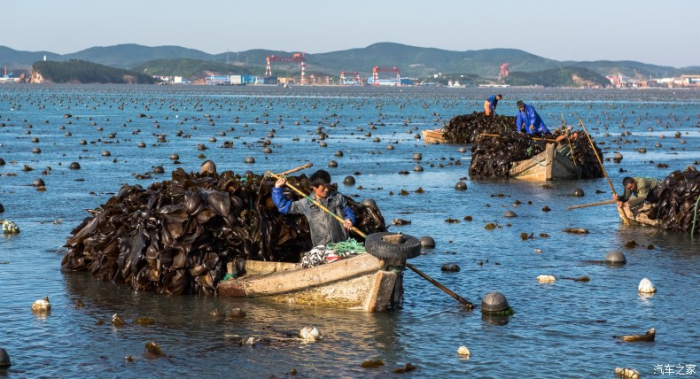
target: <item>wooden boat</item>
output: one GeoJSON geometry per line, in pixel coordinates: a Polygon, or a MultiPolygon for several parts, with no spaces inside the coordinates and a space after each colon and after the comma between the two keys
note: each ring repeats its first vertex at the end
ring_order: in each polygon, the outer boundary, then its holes
{"type": "Polygon", "coordinates": [[[643,206],[632,209],[628,207],[622,207],[624,208],[617,207],[619,215],[621,219],[624,224],[633,225],[659,226],[659,220],[651,219],[648,217],[648,213],[651,209],[652,205],[648,204],[644,204],[643,206]],[[626,221],[624,215],[628,216],[626,221]]]}
{"type": "MultiPolygon", "coordinates": [[[[217,289],[219,295],[237,297],[263,297],[279,302],[311,305],[335,308],[355,309],[370,312],[379,312],[388,310],[401,303],[402,291],[402,272],[388,271],[389,266],[399,266],[402,262],[379,259],[366,253],[310,268],[302,268],[299,264],[275,262],[245,261],[245,276],[220,282],[217,289]]],[[[232,267],[228,267],[229,274],[233,271],[232,267]]]]}
{"type": "Polygon", "coordinates": [[[421,133],[425,143],[447,143],[444,137],[444,130],[440,129],[434,129],[430,130],[426,129],[421,131],[421,133]]]}
{"type": "Polygon", "coordinates": [[[544,151],[529,159],[513,163],[509,172],[510,178],[528,181],[570,180],[578,178],[577,170],[571,159],[564,155],[557,152],[553,143],[548,143],[544,151]]]}

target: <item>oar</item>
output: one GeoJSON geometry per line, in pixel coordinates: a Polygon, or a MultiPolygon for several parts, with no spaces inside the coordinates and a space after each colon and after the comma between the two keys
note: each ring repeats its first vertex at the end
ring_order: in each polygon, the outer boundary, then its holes
{"type": "MultiPolygon", "coordinates": [[[[536,137],[530,137],[530,139],[534,140],[551,142],[555,142],[555,139],[551,139],[536,137]]],[[[497,134],[495,134],[485,133],[481,133],[480,136],[493,137],[495,137],[500,138],[504,136],[497,134]]]]}
{"type": "MultiPolygon", "coordinates": [[[[607,180],[612,191],[613,195],[617,195],[612,182],[609,177],[604,167],[601,159],[597,152],[597,151],[591,137],[586,128],[581,118],[579,116],[579,122],[587,136],[590,143],[592,149],[607,180]]],[[[621,214],[623,214],[625,221],[629,226],[630,222],[623,207],[621,214]]]]}
{"type": "Polygon", "coordinates": [[[582,208],[596,206],[614,204],[616,203],[616,200],[606,200],[608,201],[604,201],[598,202],[585,204],[572,206],[567,207],[567,210],[577,209],[582,208]]]}
{"type": "Polygon", "coordinates": [[[275,174],[278,176],[285,176],[295,172],[301,171],[301,170],[312,167],[313,165],[312,163],[308,163],[303,165],[289,170],[281,173],[275,174]]]}
{"type": "MultiPolygon", "coordinates": [[[[474,308],[474,305],[467,300],[458,295],[424,273],[412,265],[406,262],[405,265],[410,269],[418,274],[439,288],[471,310],[474,308]]],[[[335,219],[344,224],[345,220],[331,211],[314,199],[308,196],[294,186],[289,183],[285,183],[285,185],[317,206],[335,218],[335,219]]],[[[351,230],[365,239],[367,235],[352,225],[351,230]]],[[[268,171],[266,174],[276,179],[280,179],[280,177],[268,171]]]]}

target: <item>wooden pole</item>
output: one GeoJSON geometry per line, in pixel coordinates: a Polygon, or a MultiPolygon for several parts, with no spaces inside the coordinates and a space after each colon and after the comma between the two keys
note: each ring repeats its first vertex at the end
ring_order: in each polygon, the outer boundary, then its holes
{"type": "Polygon", "coordinates": [[[301,171],[301,170],[312,167],[314,165],[311,163],[307,163],[307,164],[297,167],[281,173],[275,174],[278,176],[285,176],[295,172],[301,171]]]}
{"type": "Polygon", "coordinates": [[[572,206],[567,207],[567,210],[578,209],[582,208],[589,207],[604,205],[614,204],[617,202],[614,200],[606,200],[608,201],[604,201],[598,202],[585,204],[572,206]]]}
{"type": "MultiPolygon", "coordinates": [[[[449,295],[457,300],[471,310],[474,309],[474,305],[465,299],[461,297],[424,273],[411,264],[406,263],[406,267],[412,270],[431,283],[441,289],[449,295]]],[[[332,216],[341,223],[345,223],[345,220],[341,218],[321,204],[315,200],[306,195],[301,191],[289,183],[285,183],[289,188],[311,201],[320,208],[332,216]]],[[[366,234],[353,226],[352,230],[363,238],[366,238],[366,234]]],[[[268,171],[267,174],[276,179],[280,179],[280,177],[268,171]]]]}
{"type": "MultiPolygon", "coordinates": [[[[617,195],[612,182],[609,177],[604,167],[601,159],[597,152],[597,151],[591,137],[586,128],[581,118],[579,116],[579,122],[587,136],[590,143],[592,149],[607,180],[612,191],[613,195],[617,195]]],[[[619,207],[622,208],[622,213],[624,217],[626,224],[630,225],[630,222],[625,211],[623,207],[619,207]]]]}
{"type": "Polygon", "coordinates": [[[563,112],[561,113],[564,132],[565,133],[567,133],[567,137],[566,138],[568,142],[570,149],[570,157],[574,165],[575,169],[577,173],[577,177],[580,181],[581,175],[577,165],[575,157],[575,153],[572,145],[571,140],[568,136],[567,128],[566,126],[566,122],[564,117],[563,112]]]}

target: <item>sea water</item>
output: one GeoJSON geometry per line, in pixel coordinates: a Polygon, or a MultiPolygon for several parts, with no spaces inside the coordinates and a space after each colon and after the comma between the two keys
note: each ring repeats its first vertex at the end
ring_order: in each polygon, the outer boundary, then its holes
{"type": "MultiPolygon", "coordinates": [[[[0,85],[0,157],[8,163],[0,168],[0,218],[16,222],[22,233],[0,237],[0,346],[10,354],[13,364],[1,377],[221,377],[244,378],[294,377],[386,377],[409,363],[419,368],[402,376],[426,378],[470,377],[491,378],[516,377],[549,378],[613,377],[614,367],[634,367],[642,376],[695,374],[700,355],[700,297],[700,252],[698,236],[622,225],[614,205],[568,210],[567,206],[609,200],[612,192],[606,179],[554,182],[547,186],[513,180],[475,181],[469,179],[470,145],[426,145],[415,137],[423,129],[437,128],[454,116],[479,111],[493,90],[476,88],[268,87],[122,86],[97,85],[0,85]],[[172,169],[197,170],[204,159],[212,159],[221,171],[280,172],[307,163],[329,171],[341,192],[358,200],[374,198],[388,223],[399,217],[412,223],[389,229],[418,237],[431,235],[438,244],[410,262],[457,294],[480,306],[482,296],[493,291],[504,293],[516,314],[504,320],[495,320],[462,308],[458,302],[411,271],[404,272],[405,295],[402,310],[379,314],[270,303],[263,300],[136,293],[127,286],[97,281],[86,272],[63,272],[60,267],[65,240],[91,210],[105,203],[124,183],[144,185],[169,179],[172,169]],[[306,325],[318,327],[324,339],[310,344],[292,340],[241,346],[240,339],[291,335],[306,325]],[[626,343],[612,336],[643,333],[654,326],[658,334],[654,343],[626,343]],[[590,263],[603,260],[609,251],[624,251],[628,263],[620,268],[590,263]],[[49,315],[37,316],[30,311],[31,303],[47,295],[53,307],[49,315]],[[223,312],[238,307],[248,312],[244,319],[220,319],[208,315],[214,308],[223,312]],[[659,289],[653,296],[639,296],[636,286],[646,277],[659,289]],[[158,342],[166,357],[149,359],[143,346],[150,341],[158,342]],[[552,284],[539,284],[535,278],[546,273],[561,279],[552,284]],[[114,313],[127,320],[128,326],[116,328],[109,323],[114,313]],[[154,317],[152,326],[132,325],[137,317],[154,317]],[[460,272],[441,272],[444,262],[460,265],[460,272]],[[384,366],[361,368],[363,361],[381,359],[384,366]],[[319,146],[318,127],[328,134],[327,147],[319,146]],[[568,234],[565,228],[586,228],[590,234],[568,234]],[[462,344],[472,352],[469,359],[456,354],[462,344]],[[31,183],[41,177],[47,189],[39,192],[31,183]],[[347,174],[357,178],[354,186],[341,185],[347,174]],[[270,139],[272,154],[263,153],[263,140],[270,139]],[[153,167],[163,165],[166,174],[152,174],[153,167]],[[458,181],[467,183],[467,191],[454,190],[458,181]],[[584,189],[585,197],[571,197],[576,188],[584,189]],[[79,162],[81,170],[69,170],[70,162],[79,162]],[[589,282],[563,280],[588,276],[589,282]],[[417,162],[425,168],[422,172],[412,171],[417,162]],[[519,217],[504,218],[509,209],[519,217]],[[151,180],[136,178],[151,172],[151,180]],[[220,148],[228,140],[234,148],[220,148]],[[176,152],[180,164],[169,159],[176,152]],[[521,240],[522,232],[535,238],[521,240]],[[326,167],[334,159],[338,168],[326,167]],[[252,156],[256,164],[243,163],[252,156]]],[[[505,88],[496,113],[514,116],[517,99],[533,104],[552,130],[564,123],[579,128],[579,117],[603,150],[605,159],[621,152],[622,163],[604,162],[618,192],[624,175],[662,177],[700,161],[700,91],[679,89],[616,90],[505,88]]]]}

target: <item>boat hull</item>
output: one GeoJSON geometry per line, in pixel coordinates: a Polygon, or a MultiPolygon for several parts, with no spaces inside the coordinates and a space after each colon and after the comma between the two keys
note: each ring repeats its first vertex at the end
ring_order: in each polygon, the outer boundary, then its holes
{"type": "Polygon", "coordinates": [[[651,208],[651,204],[644,204],[643,206],[632,209],[628,207],[618,207],[617,209],[622,222],[627,225],[632,225],[659,226],[659,220],[651,219],[647,216],[651,208]],[[627,216],[625,219],[625,215],[627,216]]]}
{"type": "Polygon", "coordinates": [[[538,182],[542,181],[559,180],[570,180],[578,178],[577,170],[572,161],[564,155],[558,153],[555,148],[555,145],[550,143],[546,145],[545,151],[529,159],[513,163],[509,172],[510,178],[521,180],[538,182]]]}
{"type": "Polygon", "coordinates": [[[401,302],[402,272],[386,271],[389,265],[399,265],[401,262],[389,262],[374,257],[369,254],[362,254],[357,256],[340,260],[333,263],[302,269],[299,265],[286,263],[246,261],[246,275],[239,278],[220,282],[218,286],[218,294],[222,296],[243,297],[261,297],[278,302],[319,306],[325,307],[363,310],[369,312],[379,312],[388,310],[401,302]]]}
{"type": "Polygon", "coordinates": [[[433,129],[431,130],[422,130],[422,132],[421,132],[424,142],[429,143],[445,143],[447,142],[444,137],[444,131],[441,129],[433,129]]]}

